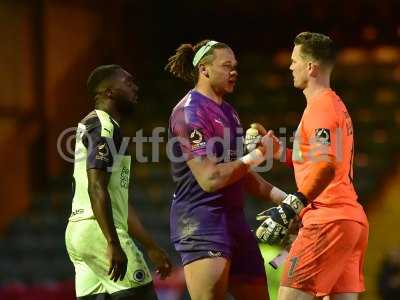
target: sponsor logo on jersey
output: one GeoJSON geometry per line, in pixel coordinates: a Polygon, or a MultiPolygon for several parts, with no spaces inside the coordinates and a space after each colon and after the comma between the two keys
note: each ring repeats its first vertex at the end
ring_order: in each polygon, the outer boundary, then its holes
{"type": "Polygon", "coordinates": [[[121,171],[120,182],[120,184],[122,188],[128,189],[129,183],[129,169],[125,167],[123,167],[121,171]]]}
{"type": "Polygon", "coordinates": [[[215,122],[222,125],[223,127],[224,125],[222,121],[218,119],[214,119],[215,122]]]}
{"type": "Polygon", "coordinates": [[[77,209],[73,211],[72,210],[71,216],[73,216],[84,213],[84,209],[77,209]]]}

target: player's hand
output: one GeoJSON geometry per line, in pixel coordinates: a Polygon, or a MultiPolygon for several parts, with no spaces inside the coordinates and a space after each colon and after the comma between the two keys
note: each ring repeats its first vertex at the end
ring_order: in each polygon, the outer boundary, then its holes
{"type": "Polygon", "coordinates": [[[107,252],[110,264],[108,275],[110,275],[110,279],[114,281],[115,282],[119,280],[123,280],[124,277],[126,273],[128,261],[126,255],[121,247],[122,246],[118,243],[109,243],[107,247],[107,252]]]}
{"type": "Polygon", "coordinates": [[[263,222],[256,231],[256,235],[259,240],[270,244],[274,244],[278,242],[287,234],[289,226],[291,222],[301,211],[307,204],[307,200],[302,193],[297,192],[292,194],[288,194],[279,206],[271,208],[258,214],[256,219],[263,222]]]}
{"type": "Polygon", "coordinates": [[[256,215],[256,219],[259,221],[263,221],[267,219],[267,217],[271,217],[275,221],[288,228],[290,221],[297,217],[300,213],[303,208],[307,205],[308,201],[304,195],[300,192],[296,192],[292,194],[289,194],[284,198],[279,206],[268,209],[256,215]]]}
{"type": "Polygon", "coordinates": [[[252,128],[256,129],[262,137],[263,136],[267,134],[267,130],[264,127],[264,126],[259,123],[253,123],[249,126],[252,128]]]}
{"type": "Polygon", "coordinates": [[[157,246],[153,246],[153,247],[147,249],[147,254],[149,258],[153,264],[156,268],[156,273],[159,274],[161,279],[164,279],[170,275],[171,271],[172,265],[165,251],[157,246]]]}
{"type": "Polygon", "coordinates": [[[272,152],[272,157],[277,160],[280,159],[281,154],[283,150],[283,148],[279,140],[274,134],[273,130],[269,130],[261,139],[261,143],[264,147],[269,156],[272,152]]]}
{"type": "Polygon", "coordinates": [[[262,212],[257,215],[256,220],[263,221],[256,231],[256,235],[259,241],[267,243],[272,245],[280,242],[288,232],[288,228],[289,222],[283,212],[281,206],[276,206],[278,207],[273,207],[267,210],[262,212]]]}
{"type": "Polygon", "coordinates": [[[257,128],[256,123],[252,123],[250,128],[246,130],[245,138],[244,143],[246,151],[249,152],[253,151],[259,144],[261,142],[262,136],[257,128]]]}
{"type": "Polygon", "coordinates": [[[279,159],[281,155],[282,150],[283,150],[279,140],[274,134],[272,130],[267,131],[261,124],[257,123],[252,123],[249,129],[247,129],[245,137],[245,141],[244,143],[247,151],[250,152],[256,148],[257,146],[261,146],[263,153],[266,153],[270,157],[277,159],[279,159]]]}

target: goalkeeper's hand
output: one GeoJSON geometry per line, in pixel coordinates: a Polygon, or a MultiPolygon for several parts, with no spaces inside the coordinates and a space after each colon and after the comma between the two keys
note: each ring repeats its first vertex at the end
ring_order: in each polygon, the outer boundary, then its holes
{"type": "Polygon", "coordinates": [[[244,143],[245,149],[248,153],[252,151],[258,146],[262,139],[262,135],[260,133],[258,129],[257,123],[253,123],[250,128],[246,130],[246,133],[244,143]]]}
{"type": "Polygon", "coordinates": [[[265,242],[269,244],[275,244],[281,241],[283,237],[287,234],[290,221],[299,214],[302,209],[307,205],[307,200],[303,194],[296,192],[296,193],[287,195],[287,197],[283,200],[281,205],[269,209],[258,214],[256,218],[260,221],[263,221],[256,231],[256,236],[261,242],[265,242]]]}
{"type": "Polygon", "coordinates": [[[267,131],[261,124],[257,123],[252,123],[249,129],[247,129],[244,142],[245,150],[249,153],[255,149],[259,146],[263,146],[263,152],[268,154],[267,155],[276,159],[279,159],[281,155],[283,150],[284,150],[280,143],[279,139],[275,136],[272,130],[267,131]]]}

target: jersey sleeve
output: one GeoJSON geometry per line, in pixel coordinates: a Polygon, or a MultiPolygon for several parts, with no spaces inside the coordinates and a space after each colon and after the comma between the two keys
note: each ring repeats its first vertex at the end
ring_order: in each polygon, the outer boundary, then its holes
{"type": "Polygon", "coordinates": [[[329,155],[335,157],[338,144],[341,134],[337,115],[332,104],[331,104],[329,99],[322,99],[317,103],[311,104],[304,121],[304,128],[310,148],[309,154],[311,159],[320,157],[322,155],[329,155]]]}
{"type": "Polygon", "coordinates": [[[102,128],[100,125],[85,132],[82,139],[83,143],[87,149],[87,169],[97,169],[106,171],[111,173],[111,168],[113,164],[113,157],[112,152],[109,145],[113,142],[112,138],[107,137],[102,134],[102,128]]]}
{"type": "Polygon", "coordinates": [[[186,107],[177,113],[172,123],[172,130],[173,134],[178,140],[182,152],[187,158],[189,160],[197,156],[203,156],[207,155],[208,148],[207,145],[208,140],[213,136],[212,130],[208,124],[206,118],[201,113],[201,112],[190,107],[186,107]]]}

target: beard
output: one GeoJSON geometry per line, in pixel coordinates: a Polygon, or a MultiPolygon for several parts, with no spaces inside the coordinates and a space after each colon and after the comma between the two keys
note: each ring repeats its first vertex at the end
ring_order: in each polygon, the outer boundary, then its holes
{"type": "Polygon", "coordinates": [[[116,101],[116,106],[118,110],[118,111],[122,117],[127,117],[131,116],[134,112],[135,111],[134,107],[134,103],[125,98],[122,98],[122,97],[116,101]]]}

